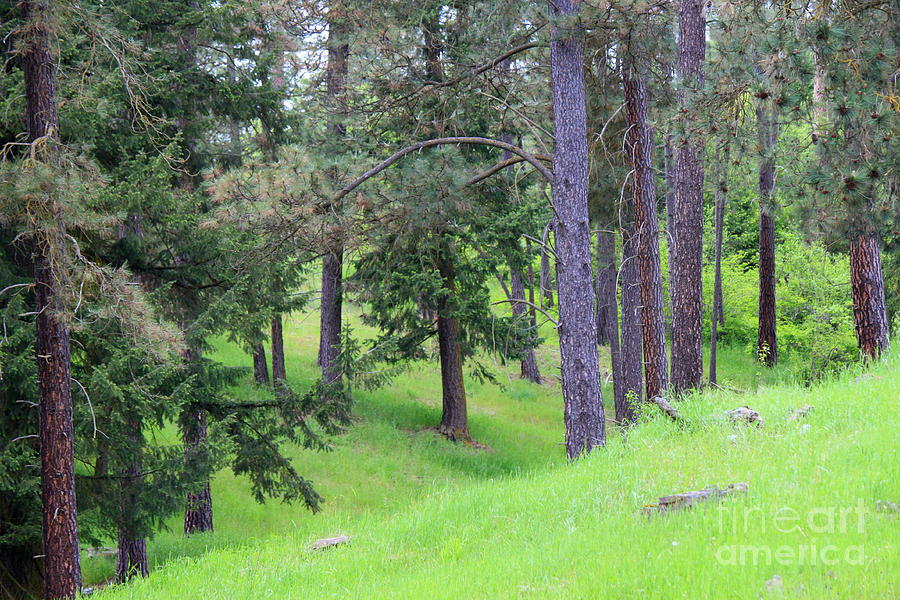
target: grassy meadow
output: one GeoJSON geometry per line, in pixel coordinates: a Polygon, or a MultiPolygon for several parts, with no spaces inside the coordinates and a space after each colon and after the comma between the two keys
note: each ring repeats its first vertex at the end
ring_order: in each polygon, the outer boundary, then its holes
{"type": "MultiPolygon", "coordinates": [[[[774,370],[761,369],[743,349],[724,348],[720,353],[720,380],[747,393],[709,390],[680,402],[684,422],[676,425],[649,409],[642,423],[623,434],[610,422],[608,447],[570,465],[565,462],[561,391],[554,378],[559,353],[549,330],[539,358],[547,383],[540,387],[517,379],[517,365],[496,365],[502,387],[467,379],[471,433],[485,448],[450,443],[431,430],[440,418],[440,379],[437,364],[420,364],[378,391],[356,391],[355,422],[328,453],[293,450],[299,473],[312,480],[327,502],[315,516],[300,506],[253,502],[247,483],[225,470],[212,481],[215,532],[183,538],[180,517],[149,543],[152,577],[101,592],[108,599],[398,598],[891,598],[900,593],[900,539],[897,512],[877,508],[876,501],[900,501],[900,467],[896,455],[900,392],[900,354],[895,348],[884,363],[806,388],[793,380],[790,362],[774,370]],[[640,509],[662,495],[746,481],[750,492],[648,519],[640,509]],[[767,421],[762,428],[731,425],[723,411],[745,404],[759,411],[767,421]],[[323,551],[310,551],[313,539],[348,534],[351,543],[323,551]],[[807,403],[816,407],[802,420],[790,420],[791,411],[807,403]]],[[[316,377],[317,312],[285,320],[289,382],[301,389],[316,377]]],[[[113,573],[113,559],[82,557],[86,582],[101,582],[113,573]]],[[[221,341],[214,356],[228,364],[250,366],[250,358],[234,345],[221,341]]],[[[248,396],[259,392],[249,380],[238,391],[248,396]]],[[[611,389],[604,396],[611,414],[611,389]]],[[[365,331],[353,315],[354,329],[365,331]]]]}

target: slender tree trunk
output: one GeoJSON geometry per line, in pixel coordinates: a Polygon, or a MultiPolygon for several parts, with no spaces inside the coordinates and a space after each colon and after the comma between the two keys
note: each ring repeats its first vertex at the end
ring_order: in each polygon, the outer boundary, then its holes
{"type": "Polygon", "coordinates": [[[610,336],[610,321],[617,320],[616,276],[617,272],[615,262],[615,233],[601,230],[597,234],[597,243],[596,247],[597,263],[596,289],[597,299],[597,308],[596,312],[598,336],[597,343],[601,345],[613,345],[610,336]]]}
{"type": "MultiPolygon", "coordinates": [[[[683,139],[675,150],[675,245],[677,249],[677,261],[670,264],[670,283],[672,291],[672,387],[676,392],[698,387],[702,378],[702,242],[703,216],[703,144],[683,139]]],[[[680,108],[690,109],[692,94],[702,87],[706,29],[705,14],[705,2],[701,0],[680,0],[678,51],[678,76],[680,83],[677,95],[680,108]]]]}
{"type": "Polygon", "coordinates": [[[537,332],[537,323],[535,297],[535,277],[531,251],[531,242],[526,239],[526,253],[529,258],[527,274],[528,274],[528,289],[530,306],[529,310],[531,325],[534,331],[537,332]]]}
{"type": "MultiPolygon", "coordinates": [[[[342,298],[343,244],[342,240],[336,240],[333,246],[323,259],[321,296],[320,327],[320,342],[318,359],[324,381],[331,384],[340,378],[341,374],[334,362],[340,351],[342,316],[342,298]]],[[[338,107],[344,94],[346,79],[348,70],[349,48],[346,38],[349,32],[338,2],[334,3],[329,14],[328,61],[326,75],[329,100],[335,108],[329,127],[330,134],[336,139],[343,138],[346,132],[344,124],[334,117],[340,114],[338,107]]],[[[332,207],[339,211],[340,207],[332,207]]]]}
{"type": "Polygon", "coordinates": [[[618,303],[616,291],[617,268],[615,263],[616,257],[616,241],[614,232],[601,230],[598,234],[597,252],[600,268],[607,264],[611,270],[611,285],[598,285],[598,292],[597,303],[601,306],[605,305],[606,313],[602,326],[606,329],[604,338],[609,342],[613,381],[615,416],[617,422],[621,423],[628,419],[625,401],[625,393],[622,384],[622,355],[620,349],[620,344],[618,326],[618,303]]]}
{"type": "MultiPolygon", "coordinates": [[[[542,381],[536,360],[535,353],[533,348],[529,348],[525,351],[520,367],[521,378],[538,384],[542,383],[542,381]]],[[[511,300],[525,300],[525,292],[523,278],[521,272],[515,268],[511,268],[511,300]]],[[[512,302],[512,312],[514,316],[522,320],[528,320],[530,325],[530,318],[528,313],[528,309],[523,303],[512,302]]]]}
{"type": "Polygon", "coordinates": [[[883,276],[881,261],[880,241],[877,235],[872,233],[863,233],[851,239],[850,250],[851,284],[854,318],[859,350],[864,357],[870,359],[878,358],[889,346],[888,327],[883,276]]]}
{"type": "Polygon", "coordinates": [[[283,335],[282,316],[279,314],[272,319],[271,330],[272,375],[274,384],[279,381],[286,382],[286,370],[283,335]]]}
{"type": "Polygon", "coordinates": [[[340,374],[333,362],[340,351],[340,339],[342,323],[342,276],[343,252],[342,248],[335,248],[323,258],[321,295],[319,363],[325,382],[330,383],[340,378],[340,374]]]}
{"type": "Polygon", "coordinates": [[[149,573],[149,565],[145,538],[135,531],[134,522],[139,516],[135,514],[135,508],[139,499],[142,483],[142,464],[140,458],[142,435],[142,424],[140,418],[135,415],[126,415],[127,435],[134,449],[135,457],[129,465],[123,470],[121,483],[122,493],[121,520],[118,531],[118,550],[116,564],[116,583],[123,583],[135,576],[146,577],[149,573]]]}
{"type": "Polygon", "coordinates": [[[662,284],[660,263],[655,178],[653,170],[653,142],[648,120],[648,100],[645,77],[637,73],[632,65],[625,65],[623,69],[623,86],[626,103],[626,115],[628,130],[625,147],[634,172],[633,181],[633,204],[639,273],[640,277],[641,317],[645,379],[647,398],[664,395],[668,385],[668,375],[663,312],[662,284]]]}
{"type": "Polygon", "coordinates": [[[459,322],[451,313],[449,302],[455,292],[455,276],[452,266],[443,259],[439,258],[439,269],[445,288],[450,292],[439,300],[437,321],[442,383],[442,415],[438,431],[454,441],[470,440],[468,429],[466,397],[463,373],[463,360],[459,337],[459,322]]]}
{"type": "MultiPolygon", "coordinates": [[[[49,219],[53,223],[35,232],[33,251],[36,306],[36,356],[38,375],[39,411],[39,438],[44,576],[44,599],[73,598],[80,590],[81,580],[74,469],[74,440],[70,378],[69,332],[65,321],[66,305],[61,295],[67,282],[64,263],[64,249],[68,243],[60,209],[51,198],[46,198],[38,209],[42,214],[36,217],[42,220],[49,219]]],[[[34,144],[41,138],[49,138],[44,150],[35,146],[36,155],[59,166],[58,123],[56,101],[55,63],[51,48],[52,15],[50,1],[25,0],[21,3],[22,17],[26,25],[22,30],[26,115],[29,142],[34,144]]]]}
{"type": "MultiPolygon", "coordinates": [[[[666,209],[666,237],[669,271],[671,275],[671,266],[677,263],[677,250],[675,230],[676,225],[675,208],[675,169],[671,135],[666,135],[664,147],[666,193],[665,197],[666,209]]],[[[674,300],[673,287],[670,279],[669,292],[669,302],[670,318],[673,313],[674,300]]],[[[670,331],[671,340],[671,323],[669,323],[670,331]]]]}
{"type": "Polygon", "coordinates": [[[778,356],[776,325],[776,305],[775,290],[776,286],[775,259],[775,231],[774,220],[769,209],[761,207],[760,212],[759,235],[759,290],[757,356],[765,365],[771,367],[776,364],[778,356]]]}
{"type": "Polygon", "coordinates": [[[253,355],[254,373],[255,381],[259,384],[268,385],[270,381],[269,377],[266,354],[264,345],[261,343],[256,343],[253,348],[253,355]]]}
{"type": "Polygon", "coordinates": [[[724,214],[727,200],[728,180],[729,148],[726,146],[723,152],[717,155],[716,167],[717,185],[715,196],[715,262],[714,293],[711,323],[710,354],[709,381],[713,384],[717,383],[717,363],[718,325],[724,323],[723,312],[723,299],[721,266],[724,226],[724,214]]]}
{"type": "MultiPolygon", "coordinates": [[[[575,30],[564,30],[556,26],[551,34],[551,61],[553,106],[555,134],[553,200],[557,213],[554,229],[557,255],[557,282],[559,297],[559,329],[567,453],[571,460],[605,443],[605,424],[600,385],[591,267],[591,244],[587,205],[588,167],[587,125],[583,66],[584,54],[581,38],[575,30]]],[[[553,17],[576,17],[580,7],[580,0],[556,0],[549,4],[553,17]]]]}
{"type": "Polygon", "coordinates": [[[634,422],[636,406],[641,402],[643,389],[642,380],[642,310],[640,268],[636,253],[639,242],[638,236],[634,233],[632,224],[632,230],[623,231],[623,257],[620,278],[622,293],[622,307],[621,382],[620,386],[622,392],[621,407],[617,404],[617,420],[623,423],[634,422]]]}
{"type": "Polygon", "coordinates": [[[554,304],[553,277],[550,262],[550,252],[548,248],[550,241],[550,234],[553,229],[553,221],[552,218],[545,228],[542,243],[540,259],[540,288],[544,306],[553,308],[554,304]]]}
{"type": "MultiPolygon", "coordinates": [[[[186,535],[213,530],[213,520],[211,494],[209,480],[201,483],[196,490],[187,494],[187,502],[184,520],[184,531],[186,535]]],[[[188,421],[184,429],[183,440],[186,451],[191,452],[206,441],[207,429],[207,420],[206,409],[193,405],[189,408],[188,421]]]]}
{"type": "Polygon", "coordinates": [[[773,193],[775,181],[775,152],[777,140],[777,127],[775,107],[771,100],[761,100],[757,108],[758,134],[762,155],[759,167],[759,178],[758,182],[760,211],[759,234],[759,290],[757,355],[763,363],[770,367],[777,363],[778,355],[776,323],[775,223],[773,216],[773,193]]]}

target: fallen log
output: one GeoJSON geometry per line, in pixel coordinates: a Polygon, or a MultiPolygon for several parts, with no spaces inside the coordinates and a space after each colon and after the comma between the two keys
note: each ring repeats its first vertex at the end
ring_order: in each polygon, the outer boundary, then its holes
{"type": "Polygon", "coordinates": [[[349,542],[351,538],[348,536],[336,536],[338,537],[324,538],[314,541],[311,546],[312,551],[326,549],[331,547],[349,542]]]}
{"type": "Polygon", "coordinates": [[[665,398],[657,396],[657,397],[652,398],[652,402],[658,406],[663,412],[673,420],[676,421],[682,418],[680,414],[665,398]]]}
{"type": "Polygon", "coordinates": [[[758,412],[746,406],[744,406],[726,412],[726,416],[734,423],[754,424],[759,427],[764,425],[764,420],[758,412]]]}
{"type": "Polygon", "coordinates": [[[709,487],[702,490],[692,491],[660,497],[657,503],[645,505],[640,511],[649,516],[655,513],[660,513],[675,509],[686,508],[690,508],[696,503],[737,493],[747,492],[749,488],[748,483],[739,482],[731,484],[723,488],[716,486],[709,487]]]}

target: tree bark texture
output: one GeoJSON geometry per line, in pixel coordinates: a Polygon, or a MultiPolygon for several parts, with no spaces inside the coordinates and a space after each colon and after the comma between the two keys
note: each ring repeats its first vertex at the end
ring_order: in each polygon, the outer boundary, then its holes
{"type": "MultiPolygon", "coordinates": [[[[63,263],[64,249],[68,244],[63,218],[51,197],[39,209],[51,224],[36,231],[33,247],[36,311],[36,353],[39,401],[39,438],[44,578],[44,599],[73,598],[80,591],[81,579],[74,468],[74,436],[72,416],[69,333],[65,320],[66,305],[61,296],[67,280],[63,263]]],[[[51,48],[51,1],[25,0],[21,3],[22,17],[26,25],[23,31],[23,61],[28,142],[33,143],[42,138],[50,138],[45,150],[37,148],[37,154],[59,165],[55,69],[55,61],[51,48]]]]}
{"type": "Polygon", "coordinates": [[[272,319],[271,328],[272,373],[274,383],[281,381],[286,381],[286,370],[283,333],[282,315],[278,314],[272,319]]]}
{"type": "Polygon", "coordinates": [[[123,470],[120,484],[122,504],[118,534],[118,550],[116,564],[116,583],[123,583],[135,576],[145,577],[149,575],[149,565],[145,538],[136,532],[133,525],[136,518],[135,509],[140,497],[142,482],[142,464],[140,458],[140,443],[142,439],[142,423],[140,418],[135,415],[126,415],[126,422],[128,429],[128,437],[134,449],[135,456],[131,463],[123,470]]]}
{"type": "Polygon", "coordinates": [[[270,381],[269,376],[266,354],[264,345],[261,343],[256,343],[253,348],[253,355],[254,375],[255,381],[259,384],[268,385],[270,381]]]}
{"type": "Polygon", "coordinates": [[[880,240],[875,233],[863,233],[851,239],[850,250],[851,288],[855,327],[860,352],[865,358],[872,359],[878,358],[889,346],[888,325],[881,257],[880,240]]]}
{"type": "Polygon", "coordinates": [[[613,345],[610,336],[610,321],[617,320],[617,306],[616,283],[617,271],[615,261],[615,234],[611,231],[600,230],[597,234],[596,254],[597,262],[596,290],[597,298],[597,308],[596,312],[598,336],[597,343],[601,345],[613,345]]]}
{"type": "Polygon", "coordinates": [[[439,299],[437,322],[442,385],[442,415],[438,431],[454,441],[470,440],[468,429],[466,397],[463,370],[463,360],[459,337],[459,322],[450,312],[449,307],[450,299],[455,292],[455,276],[452,266],[443,258],[439,258],[439,269],[447,294],[439,299]]]}
{"type": "MultiPolygon", "coordinates": [[[[340,378],[341,374],[333,362],[340,352],[343,290],[342,280],[343,262],[343,240],[336,240],[333,245],[323,258],[320,308],[320,340],[318,362],[322,370],[323,380],[327,383],[332,383],[340,378]]],[[[338,117],[342,112],[339,108],[345,89],[348,70],[349,48],[346,37],[349,32],[347,25],[340,13],[340,8],[335,5],[331,9],[329,22],[328,59],[326,71],[327,94],[332,105],[332,116],[329,125],[330,134],[335,138],[342,138],[346,132],[345,126],[338,117]]],[[[331,209],[340,210],[340,205],[333,205],[331,209]]]]}
{"type": "MultiPolygon", "coordinates": [[[[605,445],[605,424],[601,393],[596,338],[590,232],[587,203],[588,169],[587,125],[583,66],[584,54],[582,43],[576,31],[564,31],[555,26],[551,36],[551,62],[553,107],[555,134],[553,200],[557,216],[554,226],[557,258],[557,288],[559,300],[559,330],[567,455],[573,459],[597,446],[605,445]]],[[[566,17],[578,15],[580,4],[579,0],[557,0],[549,4],[553,17],[566,17]]]]}
{"type": "MultiPolygon", "coordinates": [[[[188,535],[213,530],[213,520],[211,494],[209,480],[201,483],[196,491],[188,493],[184,521],[184,533],[188,535]]],[[[206,410],[197,406],[192,406],[186,409],[190,411],[189,422],[183,434],[183,440],[186,451],[194,450],[205,441],[207,433],[207,419],[206,410]]]]}
{"type": "Polygon", "coordinates": [[[551,220],[545,229],[543,237],[540,258],[540,276],[539,283],[544,306],[553,308],[554,304],[553,277],[550,262],[550,253],[549,249],[550,239],[550,234],[553,229],[553,221],[551,220]]]}
{"type": "Polygon", "coordinates": [[[640,269],[636,253],[639,241],[633,230],[623,231],[623,257],[620,275],[622,294],[622,315],[621,374],[620,378],[621,400],[617,397],[617,420],[621,423],[634,422],[636,415],[636,407],[642,400],[642,307],[640,269]]]}
{"type": "Polygon", "coordinates": [[[724,214],[726,206],[728,189],[728,167],[730,155],[727,145],[722,153],[717,153],[716,168],[717,186],[715,194],[715,259],[714,292],[711,322],[709,381],[713,384],[717,383],[717,364],[718,326],[724,323],[722,280],[721,264],[724,229],[724,214]]]}
{"type": "MultiPolygon", "coordinates": [[[[666,188],[665,202],[666,208],[666,243],[669,269],[671,273],[671,265],[677,263],[677,250],[675,230],[675,177],[674,154],[671,135],[666,135],[664,143],[665,176],[666,188]]],[[[670,280],[669,291],[669,307],[671,316],[674,303],[673,296],[673,288],[670,280]]]]}
{"type": "Polygon", "coordinates": [[[333,363],[340,351],[340,340],[342,321],[342,281],[343,247],[337,247],[323,257],[321,296],[319,365],[322,369],[322,375],[325,383],[331,383],[340,378],[340,372],[333,363]]]}
{"type": "MultiPolygon", "coordinates": [[[[523,303],[515,302],[517,300],[525,301],[525,289],[522,274],[518,269],[511,268],[511,283],[512,309],[513,315],[523,322],[527,321],[530,326],[530,318],[527,306],[523,303]]],[[[539,384],[542,382],[535,355],[534,348],[529,348],[525,350],[520,366],[520,372],[521,378],[539,384]]]]}
{"type": "MultiPolygon", "coordinates": [[[[670,264],[670,282],[672,293],[672,387],[677,392],[700,386],[702,377],[702,233],[703,225],[703,144],[686,138],[677,144],[675,152],[675,241],[677,260],[670,264]]],[[[706,24],[704,0],[681,0],[679,12],[678,63],[679,88],[677,94],[679,107],[689,109],[691,95],[702,87],[706,24]]],[[[686,136],[691,129],[688,122],[686,136]]]]}
{"type": "Polygon", "coordinates": [[[773,192],[775,183],[775,152],[777,141],[777,127],[775,107],[772,101],[761,100],[757,108],[757,118],[758,134],[762,155],[759,167],[758,187],[760,212],[759,233],[759,287],[757,355],[764,364],[770,367],[775,365],[778,359],[776,305],[775,225],[773,192]]]}
{"type": "Polygon", "coordinates": [[[634,70],[633,66],[626,65],[623,69],[623,87],[625,96],[628,131],[626,138],[626,148],[633,171],[633,205],[640,283],[642,336],[646,393],[648,398],[664,395],[668,385],[668,375],[664,325],[661,270],[659,249],[657,207],[653,163],[653,142],[648,120],[648,100],[645,77],[634,70]]]}

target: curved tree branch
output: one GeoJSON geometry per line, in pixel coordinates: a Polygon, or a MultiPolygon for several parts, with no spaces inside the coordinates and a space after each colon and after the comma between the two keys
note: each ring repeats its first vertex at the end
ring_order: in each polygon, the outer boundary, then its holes
{"type": "Polygon", "coordinates": [[[494,139],[479,137],[447,137],[431,139],[419,142],[406,147],[398,151],[388,158],[366,172],[338,192],[331,202],[336,203],[368,179],[386,169],[404,156],[422,149],[436,146],[465,144],[470,145],[485,145],[499,148],[520,156],[542,174],[547,181],[552,183],[554,179],[552,172],[535,157],[516,146],[494,139]]]}
{"type": "MultiPolygon", "coordinates": [[[[521,156],[514,156],[497,164],[467,181],[466,185],[473,185],[483,180],[508,167],[525,161],[526,159],[521,156]]],[[[534,154],[534,158],[548,163],[552,169],[552,157],[542,154],[534,154]]]]}

